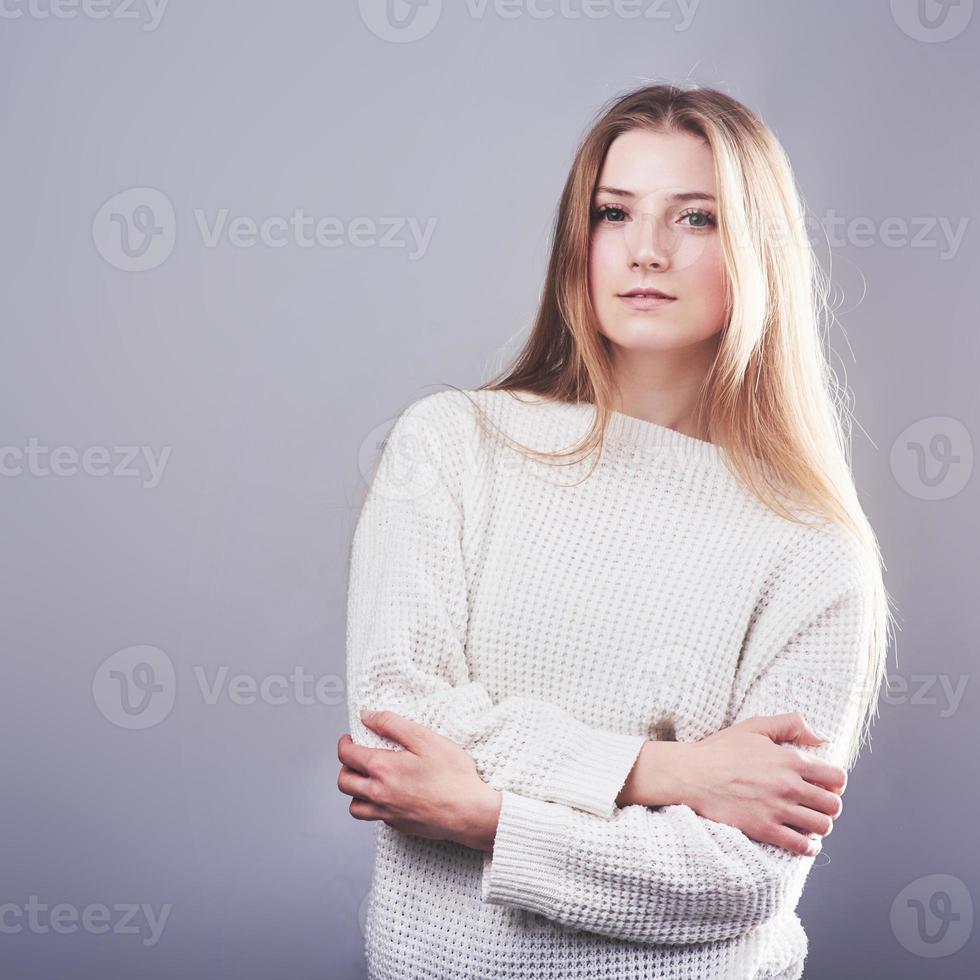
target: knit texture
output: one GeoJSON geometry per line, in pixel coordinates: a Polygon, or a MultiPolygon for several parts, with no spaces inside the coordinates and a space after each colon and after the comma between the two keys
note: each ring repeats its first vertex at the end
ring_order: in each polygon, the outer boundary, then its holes
{"type": "Polygon", "coordinates": [[[365,932],[370,980],[432,980],[772,978],[800,978],[808,943],[795,909],[814,859],[752,840],[734,827],[704,818],[687,805],[617,807],[615,801],[645,740],[664,736],[691,743],[747,718],[797,710],[830,741],[805,751],[842,767],[860,716],[860,692],[870,641],[873,594],[869,563],[845,532],[830,524],[802,526],[774,514],[735,481],[720,447],[625,414],[614,412],[601,458],[558,467],[524,457],[479,419],[470,398],[512,438],[540,450],[567,449],[588,431],[595,407],[503,392],[447,390],[423,396],[401,413],[387,438],[354,530],[350,556],[347,631],[348,708],[351,737],[362,746],[403,750],[362,725],[359,711],[390,709],[429,727],[466,748],[482,778],[503,794],[493,853],[405,834],[379,821],[365,932]]]}

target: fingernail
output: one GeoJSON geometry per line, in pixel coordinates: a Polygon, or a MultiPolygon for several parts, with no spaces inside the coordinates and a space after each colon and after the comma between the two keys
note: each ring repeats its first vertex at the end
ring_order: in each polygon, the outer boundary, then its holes
{"type": "Polygon", "coordinates": [[[813,729],[815,735],[823,741],[830,741],[829,737],[818,730],[817,729],[813,729]]]}
{"type": "Polygon", "coordinates": [[[374,711],[366,710],[361,710],[360,716],[362,721],[370,721],[376,713],[374,711]]]}

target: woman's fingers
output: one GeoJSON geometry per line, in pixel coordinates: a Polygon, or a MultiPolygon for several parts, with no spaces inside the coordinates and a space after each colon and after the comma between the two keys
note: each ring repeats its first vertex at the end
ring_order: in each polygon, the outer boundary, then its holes
{"type": "Polygon", "coordinates": [[[381,749],[375,749],[355,743],[348,732],[339,738],[337,751],[339,760],[349,767],[363,774],[369,774],[372,757],[381,752],[387,752],[391,750],[381,749]]]}
{"type": "Polygon", "coordinates": [[[370,799],[369,794],[373,793],[372,780],[346,765],[343,765],[338,776],[337,785],[342,792],[352,797],[348,809],[351,816],[360,820],[388,820],[391,815],[385,806],[370,799]]]}
{"type": "Polygon", "coordinates": [[[787,825],[778,825],[770,828],[766,834],[768,842],[781,847],[795,854],[812,856],[820,852],[821,844],[819,840],[812,840],[802,833],[787,825]]]}
{"type": "Polygon", "coordinates": [[[384,820],[386,816],[386,812],[384,808],[366,800],[354,797],[349,806],[349,813],[355,818],[361,820],[384,820]]]}
{"type": "Polygon", "coordinates": [[[784,820],[787,825],[805,833],[813,833],[818,834],[822,837],[832,832],[834,825],[833,819],[824,813],[818,812],[807,807],[797,805],[789,808],[784,816],[784,820]]]}
{"type": "Polygon", "coordinates": [[[796,802],[802,806],[826,815],[833,819],[837,819],[841,814],[843,806],[841,798],[838,794],[811,784],[805,781],[801,781],[796,802]]]}
{"type": "Polygon", "coordinates": [[[337,785],[341,792],[354,797],[369,800],[371,779],[344,764],[341,768],[337,781],[337,785]]]}
{"type": "Polygon", "coordinates": [[[839,794],[844,791],[847,781],[847,772],[842,768],[825,762],[809,754],[804,753],[805,757],[799,774],[806,780],[839,794]]]}

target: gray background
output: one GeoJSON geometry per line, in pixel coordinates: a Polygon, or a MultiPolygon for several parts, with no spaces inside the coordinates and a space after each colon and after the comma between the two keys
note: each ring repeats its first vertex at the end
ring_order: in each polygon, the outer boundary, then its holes
{"type": "Polygon", "coordinates": [[[0,23],[2,406],[2,834],[0,972],[4,978],[350,978],[363,976],[362,918],[377,825],[353,821],[337,785],[336,741],[346,728],[343,686],[346,556],[371,457],[395,414],[444,383],[477,386],[519,349],[542,284],[553,211],[577,141],[602,102],[642,82],[716,84],[761,113],[789,151],[837,285],[836,367],[856,394],[854,462],[863,502],[879,535],[902,628],[873,742],[851,775],[842,819],[811,874],[799,911],[810,936],[807,978],[976,976],[980,957],[972,904],[980,895],[977,846],[976,505],[972,436],[977,430],[977,20],[967,0],[931,29],[918,18],[915,2],[721,3],[640,5],[662,17],[629,20],[629,3],[545,0],[526,6],[447,2],[418,10],[411,42],[384,20],[384,4],[170,0],[157,24],[145,0],[95,9],[7,0],[0,23]],[[306,247],[287,234],[284,247],[203,233],[221,210],[256,222],[297,212],[334,221],[342,236],[306,247]],[[256,698],[205,695],[219,668],[254,680],[306,671],[306,698],[292,686],[256,698]],[[135,684],[146,661],[159,685],[146,712],[122,709],[122,675],[135,684]],[[156,943],[142,912],[125,921],[125,903],[171,909],[156,943]],[[951,916],[915,921],[914,908],[946,897],[951,916]],[[132,256],[103,204],[122,193],[107,210],[131,221],[132,256]],[[406,221],[435,221],[429,242],[415,247],[406,221]],[[136,233],[149,207],[157,233],[136,233]],[[49,909],[28,921],[30,896],[49,909]],[[154,480],[147,459],[169,456],[154,480]]]}

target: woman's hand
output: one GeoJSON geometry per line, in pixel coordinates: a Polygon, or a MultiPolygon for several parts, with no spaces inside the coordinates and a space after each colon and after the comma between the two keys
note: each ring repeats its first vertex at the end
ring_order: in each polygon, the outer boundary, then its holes
{"type": "Polygon", "coordinates": [[[692,807],[702,816],[737,827],[753,839],[777,845],[797,854],[812,855],[820,852],[821,841],[808,839],[807,834],[828,835],[842,811],[841,797],[848,777],[843,768],[826,763],[792,745],[782,745],[778,742],[795,742],[817,746],[825,740],[810,729],[799,711],[775,716],[756,716],[689,745],[692,765],[686,773],[687,789],[692,807]]]}
{"type": "Polygon", "coordinates": [[[357,820],[381,820],[404,833],[439,840],[450,840],[478,850],[492,851],[500,809],[500,793],[481,779],[471,758],[460,746],[428,728],[394,712],[388,710],[362,716],[363,723],[374,732],[404,746],[404,750],[375,749],[356,744],[346,732],[338,742],[338,757],[343,764],[338,779],[338,789],[353,798],[348,810],[357,820]]]}
{"type": "Polygon", "coordinates": [[[825,740],[811,730],[798,711],[774,716],[755,716],[696,742],[651,742],[645,745],[624,789],[624,802],[651,805],[685,803],[704,817],[736,827],[755,840],[780,846],[796,854],[810,855],[818,854],[822,844],[805,835],[827,836],[842,811],[841,795],[847,782],[846,770],[822,761],[792,745],[779,745],[782,741],[818,746],[825,740]]]}

